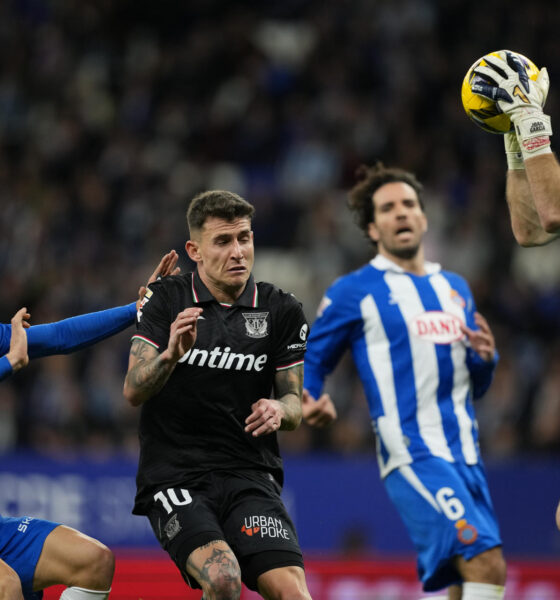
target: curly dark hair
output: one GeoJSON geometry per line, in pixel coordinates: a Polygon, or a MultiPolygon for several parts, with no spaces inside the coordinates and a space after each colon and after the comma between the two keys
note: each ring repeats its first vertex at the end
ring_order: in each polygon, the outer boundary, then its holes
{"type": "Polygon", "coordinates": [[[221,190],[209,190],[196,195],[192,200],[190,204],[186,215],[188,228],[190,232],[201,230],[207,218],[215,217],[223,219],[230,222],[237,218],[244,217],[248,217],[251,221],[255,212],[255,208],[240,196],[232,192],[221,190]]]}
{"type": "Polygon", "coordinates": [[[423,187],[414,174],[399,168],[387,167],[379,160],[373,166],[361,165],[356,171],[356,176],[359,181],[355,185],[349,192],[348,205],[354,216],[355,221],[368,239],[377,247],[376,243],[371,240],[368,233],[368,225],[375,221],[372,197],[379,188],[388,183],[397,182],[404,182],[411,186],[417,193],[422,211],[424,207],[422,193],[423,187]]]}

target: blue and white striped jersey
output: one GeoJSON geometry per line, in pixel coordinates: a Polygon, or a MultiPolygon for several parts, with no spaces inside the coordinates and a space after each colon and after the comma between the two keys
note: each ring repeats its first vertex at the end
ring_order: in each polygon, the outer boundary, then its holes
{"type": "Polygon", "coordinates": [[[407,272],[383,256],[379,255],[368,264],[358,270],[340,278],[328,289],[320,305],[317,318],[311,329],[305,357],[304,386],[315,398],[319,397],[326,377],[334,368],[346,348],[350,348],[364,388],[376,436],[378,461],[382,478],[397,467],[427,456],[438,456],[450,462],[460,461],[470,465],[479,462],[478,433],[472,400],[482,395],[490,384],[497,359],[487,363],[467,345],[460,329],[461,322],[476,330],[474,319],[475,305],[468,283],[459,275],[444,271],[435,263],[425,263],[426,275],[418,276],[407,272]]]}

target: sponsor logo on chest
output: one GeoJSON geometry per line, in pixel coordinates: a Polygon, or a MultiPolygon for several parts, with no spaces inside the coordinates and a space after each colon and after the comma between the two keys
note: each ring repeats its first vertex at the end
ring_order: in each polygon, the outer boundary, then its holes
{"type": "Polygon", "coordinates": [[[463,322],[458,316],[442,311],[427,311],[413,318],[409,325],[409,330],[412,335],[427,341],[437,344],[450,344],[463,338],[464,334],[461,330],[461,326],[463,322]]]}
{"type": "Polygon", "coordinates": [[[179,363],[187,363],[190,365],[215,369],[220,369],[242,371],[262,371],[268,359],[268,355],[265,353],[260,355],[239,353],[232,352],[230,347],[222,348],[218,346],[210,350],[199,348],[192,348],[179,359],[179,363]]]}

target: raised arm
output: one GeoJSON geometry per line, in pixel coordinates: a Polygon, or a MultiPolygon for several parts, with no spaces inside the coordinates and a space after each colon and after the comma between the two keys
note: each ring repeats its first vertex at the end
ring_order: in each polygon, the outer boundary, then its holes
{"type": "Polygon", "coordinates": [[[513,234],[518,244],[525,247],[545,245],[560,236],[560,167],[553,154],[546,154],[527,159],[524,163],[524,168],[508,170],[506,182],[506,197],[509,209],[513,234]]]}
{"type": "Polygon", "coordinates": [[[262,398],[253,404],[251,414],[247,417],[245,431],[256,437],[272,433],[278,430],[293,430],[298,427],[302,419],[303,369],[303,364],[299,364],[276,372],[274,383],[275,399],[262,398]]]}
{"type": "Polygon", "coordinates": [[[559,236],[555,233],[548,233],[543,226],[533,198],[532,190],[525,169],[521,170],[509,170],[506,179],[506,198],[510,214],[512,231],[517,243],[524,247],[540,246],[549,243],[559,236]]]}
{"type": "Polygon", "coordinates": [[[525,159],[525,167],[535,207],[544,230],[555,238],[560,234],[560,165],[555,155],[551,153],[547,153],[525,159]]]}
{"type": "Polygon", "coordinates": [[[552,133],[551,118],[542,111],[547,99],[550,82],[547,69],[541,68],[536,79],[531,79],[518,55],[505,51],[505,57],[485,56],[485,66],[478,66],[474,72],[481,77],[475,77],[471,85],[473,92],[496,102],[498,106],[511,120],[514,130],[504,136],[508,168],[506,194],[514,236],[521,246],[536,246],[548,243],[560,235],[560,166],[551,149],[550,137],[552,133]],[[485,79],[486,75],[495,84],[490,84],[485,79]]]}

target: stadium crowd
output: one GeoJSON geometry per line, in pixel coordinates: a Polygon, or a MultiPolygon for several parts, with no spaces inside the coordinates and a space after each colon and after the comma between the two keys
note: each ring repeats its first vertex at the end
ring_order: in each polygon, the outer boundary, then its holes
{"type": "MultiPolygon", "coordinates": [[[[546,112],[559,115],[560,14],[538,0],[507,12],[497,0],[478,5],[459,0],[337,0],[240,1],[193,0],[189,2],[14,0],[0,4],[0,311],[5,322],[22,305],[28,306],[35,324],[134,301],[137,290],[172,239],[184,272],[191,267],[184,252],[187,201],[200,190],[219,187],[240,193],[256,205],[255,240],[258,252],[255,274],[297,294],[311,323],[323,289],[335,278],[368,260],[370,246],[356,235],[344,202],[358,165],[379,159],[415,172],[423,182],[430,225],[426,257],[445,256],[445,267],[463,274],[471,283],[480,310],[492,324],[501,356],[494,383],[477,408],[483,451],[487,458],[560,451],[560,277],[557,242],[540,249],[518,249],[512,237],[504,195],[506,163],[501,139],[476,129],[461,109],[459,90],[465,71],[478,56],[503,47],[518,50],[549,70],[552,84],[546,112]]],[[[122,399],[122,389],[132,329],[79,354],[41,359],[0,387],[0,453],[26,447],[44,453],[137,454],[136,413],[122,399]]],[[[363,393],[348,359],[328,386],[341,418],[329,430],[304,427],[283,437],[284,452],[373,452],[372,434],[363,393]]]]}

